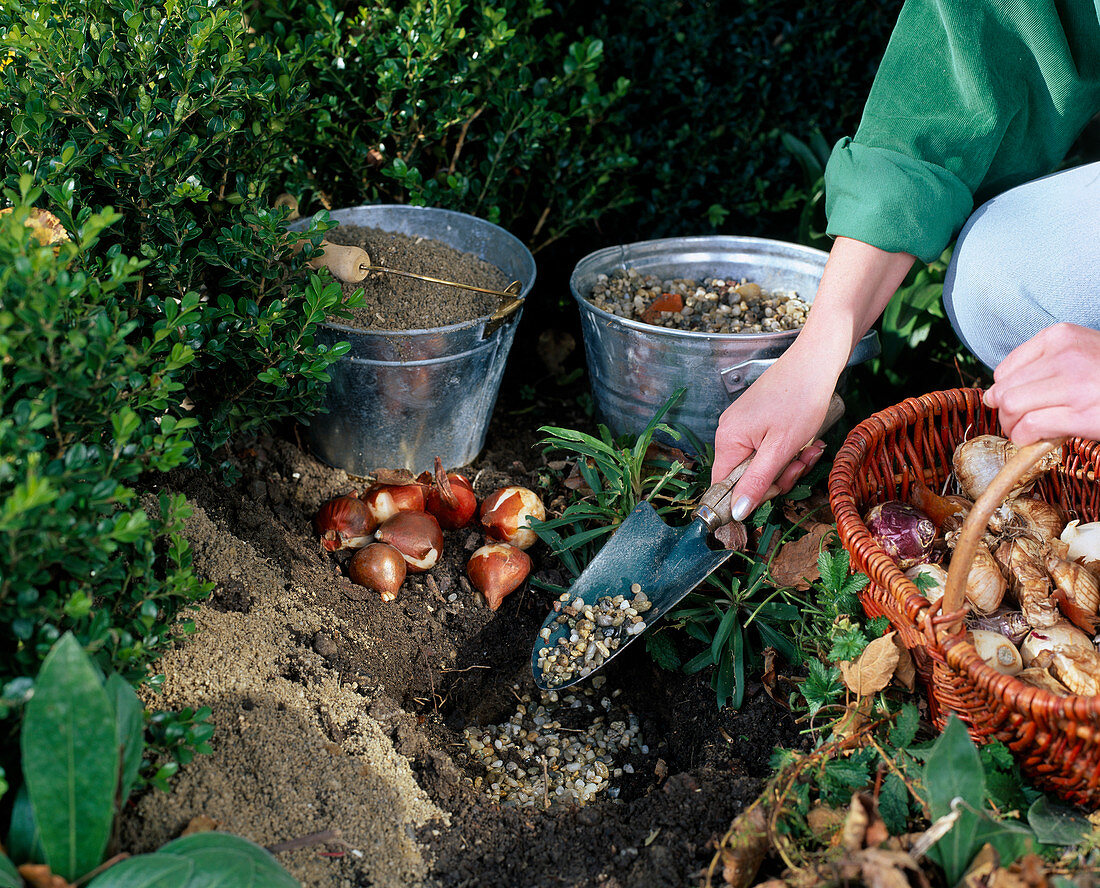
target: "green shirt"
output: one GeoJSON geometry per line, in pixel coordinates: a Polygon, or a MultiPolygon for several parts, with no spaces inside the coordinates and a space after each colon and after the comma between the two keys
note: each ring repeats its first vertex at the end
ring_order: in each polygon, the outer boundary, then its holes
{"type": "Polygon", "coordinates": [[[1005,189],[1053,171],[1089,120],[1100,108],[1100,0],[906,0],[876,77],[855,137],[842,139],[833,150],[825,175],[828,234],[856,239],[891,252],[909,252],[928,262],[939,256],[977,205],[1005,189]]]}

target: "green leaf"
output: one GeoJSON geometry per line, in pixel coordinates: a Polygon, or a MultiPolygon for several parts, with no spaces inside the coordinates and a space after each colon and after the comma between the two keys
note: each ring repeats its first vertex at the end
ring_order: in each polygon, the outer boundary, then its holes
{"type": "Polygon", "coordinates": [[[101,861],[109,837],[114,814],[113,805],[119,762],[115,750],[116,726],[111,703],[92,662],[71,633],[64,634],[45,658],[37,680],[35,693],[27,705],[20,739],[24,776],[46,858],[51,870],[71,882],[95,868],[101,861]]]}
{"type": "Polygon", "coordinates": [[[712,659],[717,663],[720,659],[722,648],[729,637],[737,619],[738,611],[736,607],[729,607],[720,622],[718,628],[713,637],[711,644],[712,659]]]}
{"type": "Polygon", "coordinates": [[[299,883],[284,870],[270,853],[258,845],[231,834],[214,831],[190,834],[163,845],[159,852],[184,856],[196,863],[196,872],[191,884],[192,888],[212,888],[223,885],[227,888],[300,888],[299,883]],[[247,860],[252,866],[257,881],[241,882],[225,881],[211,882],[197,880],[200,875],[208,876],[221,873],[221,861],[228,863],[231,858],[235,869],[241,859],[247,860]]]}
{"type": "Polygon", "coordinates": [[[116,748],[121,750],[121,769],[117,803],[124,804],[136,782],[141,765],[145,745],[144,734],[144,708],[130,684],[116,674],[112,674],[107,680],[105,688],[114,708],[116,719],[116,748]]]}
{"type": "Polygon", "coordinates": [[[899,835],[905,832],[908,824],[909,804],[909,792],[901,778],[897,773],[891,772],[883,780],[878,802],[880,815],[891,835],[899,835]]]}
{"type": "Polygon", "coordinates": [[[680,668],[681,662],[674,643],[667,633],[661,632],[649,632],[644,636],[647,651],[659,667],[667,671],[675,671],[680,668]]]}
{"type": "Polygon", "coordinates": [[[1046,796],[1042,796],[1031,805],[1027,813],[1028,824],[1034,832],[1039,842],[1046,845],[1073,846],[1078,844],[1093,830],[1087,818],[1074,809],[1050,801],[1046,796]]]}
{"type": "Polygon", "coordinates": [[[1007,866],[1032,847],[1035,838],[1029,829],[1019,826],[993,820],[985,810],[985,777],[978,751],[961,720],[952,715],[940,738],[934,743],[923,770],[924,785],[928,792],[928,802],[933,821],[952,813],[955,803],[957,818],[951,828],[929,851],[929,856],[943,868],[948,882],[955,885],[984,843],[990,843],[999,854],[1002,865],[1007,866]]]}
{"type": "Polygon", "coordinates": [[[186,888],[190,884],[196,863],[186,857],[160,852],[127,858],[110,867],[88,883],[87,888],[186,888]]]}
{"type": "Polygon", "coordinates": [[[889,734],[890,743],[896,748],[903,749],[911,745],[915,738],[919,727],[920,717],[918,707],[912,702],[903,704],[897,715],[889,734]]]}
{"type": "Polygon", "coordinates": [[[41,839],[30,803],[25,782],[19,788],[14,797],[7,842],[7,849],[13,859],[22,863],[43,863],[46,859],[41,843],[41,839]]]}
{"type": "Polygon", "coordinates": [[[4,854],[0,852],[0,888],[22,888],[23,881],[12,861],[4,854]]]}

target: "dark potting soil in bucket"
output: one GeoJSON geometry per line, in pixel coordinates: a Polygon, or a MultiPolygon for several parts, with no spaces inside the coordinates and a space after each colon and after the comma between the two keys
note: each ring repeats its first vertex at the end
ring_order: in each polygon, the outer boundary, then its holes
{"type": "MultiPolygon", "coordinates": [[[[494,295],[375,271],[360,283],[342,285],[347,297],[362,287],[366,305],[353,310],[353,319],[341,322],[367,330],[420,330],[447,326],[490,315],[500,306],[500,299],[494,295]]],[[[459,251],[437,240],[344,223],[326,234],[327,239],[334,244],[363,247],[371,258],[371,263],[410,273],[502,291],[511,282],[503,271],[476,255],[459,251]]]]}

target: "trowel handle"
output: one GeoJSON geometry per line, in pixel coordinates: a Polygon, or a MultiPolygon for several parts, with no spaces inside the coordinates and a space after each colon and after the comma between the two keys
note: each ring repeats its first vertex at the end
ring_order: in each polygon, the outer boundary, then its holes
{"type": "MultiPolygon", "coordinates": [[[[699,504],[693,512],[691,517],[701,519],[711,532],[732,520],[731,509],[731,494],[734,487],[751,464],[754,455],[750,455],[733,469],[726,478],[713,484],[700,498],[699,504]]],[[[825,418],[816,435],[805,445],[808,446],[836,423],[844,412],[845,406],[841,397],[834,392],[830,400],[825,418]]],[[[774,483],[764,496],[765,501],[772,498],[779,492],[774,483]]]]}

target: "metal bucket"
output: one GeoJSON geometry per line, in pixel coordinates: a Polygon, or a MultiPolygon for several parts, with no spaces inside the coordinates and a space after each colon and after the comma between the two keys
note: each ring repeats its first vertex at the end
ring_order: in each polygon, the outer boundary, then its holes
{"type": "MultiPolygon", "coordinates": [[[[328,345],[349,341],[352,349],[329,370],[332,380],[325,393],[325,412],[310,419],[309,437],[314,454],[327,463],[359,476],[380,468],[406,468],[417,473],[431,468],[437,455],[446,467],[464,466],[474,459],[482,447],[523,306],[499,322],[491,322],[488,316],[448,326],[422,330],[367,331],[336,323],[321,324],[316,339],[328,345]]],[[[397,205],[368,205],[333,211],[330,215],[334,221],[439,241],[497,266],[511,279],[521,281],[520,297],[527,298],[537,272],[532,254],[520,240],[499,226],[467,214],[443,209],[397,205]]],[[[291,227],[305,228],[308,221],[291,227]]]]}
{"type": "MultiPolygon", "coordinates": [[[[712,446],[721,412],[791,344],[799,331],[750,334],[716,334],[668,329],[618,317],[588,302],[598,276],[629,268],[664,279],[747,278],[767,290],[794,291],[805,301],[812,303],[828,254],[809,247],[769,239],[735,236],[709,236],[658,239],[605,248],[587,255],[577,263],[570,279],[570,289],[579,307],[590,382],[597,411],[614,434],[638,434],[678,388],[687,387],[686,394],[664,419],[682,424],[696,434],[703,444],[712,446]]],[[[881,351],[876,331],[869,331],[857,344],[847,366],[871,359],[881,351]]]]}

